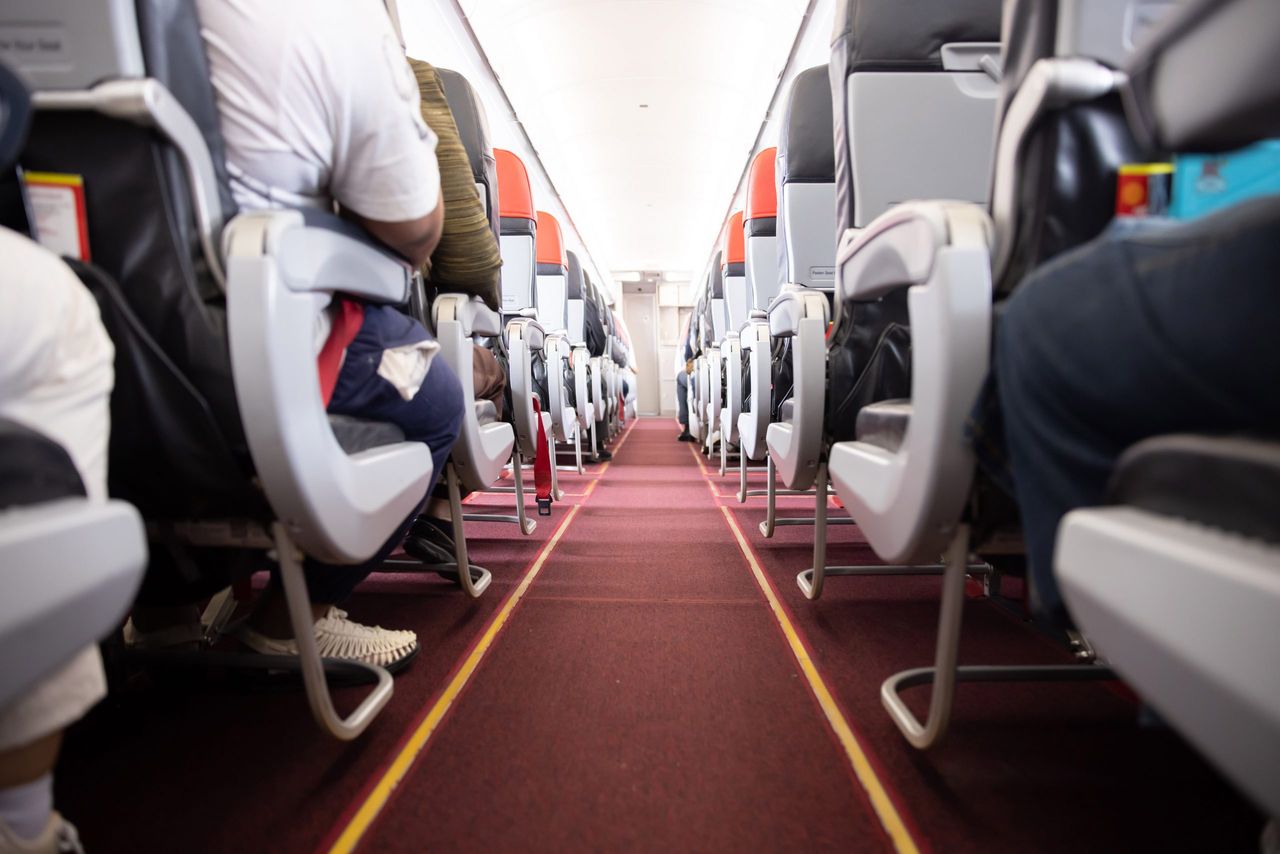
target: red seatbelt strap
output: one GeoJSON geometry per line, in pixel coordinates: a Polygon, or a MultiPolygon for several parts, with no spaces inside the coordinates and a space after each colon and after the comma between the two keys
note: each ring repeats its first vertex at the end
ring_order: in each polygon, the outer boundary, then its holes
{"type": "Polygon", "coordinates": [[[317,358],[317,367],[323,404],[327,407],[332,398],[342,363],[343,354],[359,332],[364,320],[364,308],[362,303],[338,297],[331,330],[317,358]]]}
{"type": "Polygon", "coordinates": [[[619,408],[619,421],[620,425],[625,425],[626,421],[625,410],[625,398],[620,392],[619,397],[620,410],[619,408]]]}
{"type": "Polygon", "coordinates": [[[541,413],[540,402],[536,395],[532,399],[537,429],[536,453],[534,463],[534,481],[539,515],[546,516],[551,515],[552,490],[551,450],[541,413]]]}

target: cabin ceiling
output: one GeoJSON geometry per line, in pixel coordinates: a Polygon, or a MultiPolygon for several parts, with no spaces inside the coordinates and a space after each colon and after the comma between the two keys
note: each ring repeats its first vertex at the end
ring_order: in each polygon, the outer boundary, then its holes
{"type": "Polygon", "coordinates": [[[732,197],[804,15],[806,0],[460,0],[460,5],[552,181],[599,266],[615,271],[649,270],[689,276],[702,265],[732,197]]]}

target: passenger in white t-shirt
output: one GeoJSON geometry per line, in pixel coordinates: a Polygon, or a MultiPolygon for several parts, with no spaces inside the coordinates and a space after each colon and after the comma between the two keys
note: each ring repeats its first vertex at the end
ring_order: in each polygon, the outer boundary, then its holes
{"type": "MultiPolygon", "coordinates": [[[[381,0],[197,0],[235,198],[243,208],[335,207],[417,267],[429,257],[441,234],[443,214],[434,136],[420,116],[418,89],[381,0]]],[[[461,428],[464,411],[460,384],[443,360],[426,358],[436,346],[423,326],[393,308],[348,302],[332,313],[333,327],[319,361],[332,357],[337,377],[322,378],[330,412],[398,425],[408,439],[429,445],[438,477],[461,428]],[[413,372],[415,352],[424,371],[413,372]]],[[[329,566],[307,561],[307,578],[321,655],[350,658],[396,668],[406,663],[419,649],[415,633],[360,626],[336,606],[403,540],[410,518],[365,566],[329,566]]],[[[271,586],[238,636],[254,650],[270,654],[297,654],[279,586],[271,586]]]]}

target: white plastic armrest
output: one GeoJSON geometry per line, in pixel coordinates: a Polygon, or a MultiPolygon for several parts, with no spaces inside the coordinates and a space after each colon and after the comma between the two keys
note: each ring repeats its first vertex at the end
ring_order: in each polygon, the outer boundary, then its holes
{"type": "MultiPolygon", "coordinates": [[[[847,229],[837,250],[837,298],[842,301],[878,299],[897,289],[924,283],[931,277],[938,252],[949,240],[949,212],[960,206],[981,212],[981,207],[964,203],[925,201],[904,203],[879,216],[864,229],[847,229]]],[[[990,221],[982,214],[973,220],[984,224],[986,245],[991,243],[990,221]]]]}
{"type": "Polygon", "coordinates": [[[527,347],[534,352],[539,352],[543,350],[545,345],[546,332],[539,322],[533,318],[521,316],[508,320],[506,327],[506,334],[509,342],[511,341],[514,333],[518,333],[523,339],[527,347]]]}
{"type": "Polygon", "coordinates": [[[134,507],[121,501],[94,502],[81,498],[70,498],[0,512],[0,708],[71,659],[78,652],[109,634],[118,624],[135,597],[147,560],[147,549],[142,521],[134,507]]]}
{"type": "Polygon", "coordinates": [[[1280,547],[1128,505],[1075,510],[1065,517],[1057,532],[1054,568],[1073,618],[1110,664],[1166,719],[1269,813],[1280,816],[1280,676],[1275,653],[1280,647],[1280,572],[1280,547]]]}
{"type": "Polygon", "coordinates": [[[255,247],[243,245],[265,235],[272,244],[270,248],[281,282],[293,293],[323,292],[328,293],[340,292],[378,303],[403,304],[408,300],[414,270],[407,263],[374,245],[371,239],[355,236],[355,227],[335,217],[326,217],[317,222],[317,214],[291,210],[250,212],[239,215],[223,233],[226,256],[253,251],[255,247]]]}
{"type": "Polygon", "coordinates": [[[759,319],[754,317],[744,325],[738,335],[740,349],[745,350],[753,350],[757,345],[763,343],[767,348],[770,338],[770,333],[767,316],[761,311],[759,319]]]}
{"type": "MultiPolygon", "coordinates": [[[[501,329],[499,316],[477,299],[458,294],[440,294],[433,303],[434,320],[441,349],[440,355],[454,372],[462,386],[464,401],[475,401],[475,393],[473,369],[475,353],[473,335],[497,335],[501,329]]],[[[450,455],[463,487],[469,490],[483,490],[498,479],[515,443],[515,432],[506,421],[480,425],[474,406],[467,405],[465,409],[462,429],[450,455]]]]}
{"type": "MultiPolygon", "coordinates": [[[[883,560],[895,563],[935,557],[949,541],[969,493],[974,465],[972,450],[965,436],[965,422],[987,373],[992,309],[990,226],[986,213],[974,205],[946,204],[948,241],[934,248],[927,281],[909,287],[908,302],[912,339],[911,417],[900,447],[895,453],[862,441],[838,442],[831,447],[829,461],[830,479],[871,546],[883,560]]],[[[896,242],[890,230],[885,238],[886,247],[915,252],[919,248],[914,241],[896,242]]],[[[917,263],[914,258],[895,262],[898,269],[909,270],[917,263]]]]}
{"type": "Polygon", "coordinates": [[[817,316],[820,312],[824,317],[828,308],[825,297],[822,293],[802,286],[789,284],[775,298],[769,307],[768,318],[770,334],[776,338],[788,338],[798,334],[801,320],[808,316],[817,316]]]}
{"type": "Polygon", "coordinates": [[[500,334],[502,328],[500,315],[491,309],[478,297],[452,293],[438,294],[433,304],[433,314],[438,328],[442,319],[454,320],[459,324],[464,337],[469,338],[476,336],[490,337],[500,334]]]}
{"type": "MultiPolygon", "coordinates": [[[[315,271],[319,279],[347,292],[358,292],[357,282],[347,283],[345,270],[376,276],[391,268],[372,262],[368,247],[351,240],[294,240],[289,233],[303,228],[303,218],[294,210],[239,215],[226,229],[228,334],[235,390],[252,458],[268,502],[292,538],[308,555],[329,563],[351,564],[366,561],[423,499],[432,475],[431,451],[421,442],[396,443],[348,456],[334,438],[320,393],[315,357],[314,318],[330,297],[321,286],[288,285],[282,260],[304,246],[317,257],[289,262],[315,271]],[[363,260],[347,260],[348,253],[363,260]]],[[[363,294],[379,290],[365,282],[363,294]]]]}

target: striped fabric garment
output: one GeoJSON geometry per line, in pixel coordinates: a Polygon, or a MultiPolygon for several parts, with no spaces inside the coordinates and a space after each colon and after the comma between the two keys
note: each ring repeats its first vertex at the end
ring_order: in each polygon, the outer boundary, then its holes
{"type": "Polygon", "coordinates": [[[440,242],[423,269],[424,278],[438,293],[463,293],[481,297],[490,308],[499,311],[501,302],[500,257],[499,248],[476,190],[476,183],[438,74],[430,63],[410,58],[409,62],[419,85],[422,117],[438,138],[436,153],[441,177],[442,195],[445,206],[443,232],[440,242]]]}

